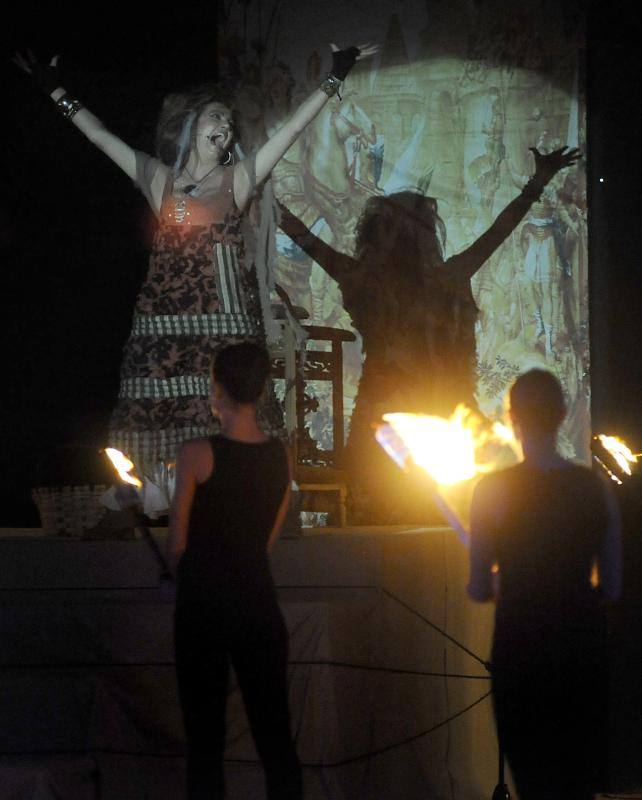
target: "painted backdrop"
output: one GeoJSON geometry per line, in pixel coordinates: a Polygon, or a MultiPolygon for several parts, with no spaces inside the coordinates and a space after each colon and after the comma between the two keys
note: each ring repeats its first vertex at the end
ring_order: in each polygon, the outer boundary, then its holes
{"type": "MultiPolygon", "coordinates": [[[[334,98],[273,171],[273,192],[315,233],[338,250],[353,253],[356,223],[368,197],[411,188],[436,198],[446,229],[446,257],[470,245],[523,186],[533,169],[532,145],[544,152],[565,145],[586,149],[583,79],[583,19],[572,3],[560,4],[539,0],[512,5],[508,15],[506,3],[455,1],[446,4],[420,0],[302,3],[292,0],[226,2],[218,46],[221,79],[232,85],[238,97],[236,111],[244,148],[249,151],[275,130],[330,69],[329,41],[342,45],[376,41],[382,48],[375,59],[358,64],[345,83],[341,100],[334,98]]],[[[517,374],[532,365],[553,369],[564,386],[570,411],[560,439],[566,456],[587,458],[590,432],[588,371],[587,242],[585,169],[582,165],[559,173],[519,226],[473,278],[472,287],[480,313],[477,324],[477,403],[486,417],[499,417],[506,387],[517,374]]],[[[294,303],[307,309],[314,324],[353,329],[336,283],[281,232],[277,234],[276,281],[286,289],[294,303]]],[[[345,345],[345,415],[348,424],[363,362],[359,337],[354,345],[345,345]]],[[[320,384],[321,406],[308,420],[313,436],[322,442],[329,436],[331,405],[320,384]]]]}

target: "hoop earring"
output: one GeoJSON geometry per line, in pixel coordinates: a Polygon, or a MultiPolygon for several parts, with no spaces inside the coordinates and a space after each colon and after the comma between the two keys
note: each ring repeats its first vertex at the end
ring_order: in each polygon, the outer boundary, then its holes
{"type": "Polygon", "coordinates": [[[234,158],[232,152],[233,151],[227,151],[227,160],[221,163],[225,166],[232,164],[234,162],[234,158]]]}

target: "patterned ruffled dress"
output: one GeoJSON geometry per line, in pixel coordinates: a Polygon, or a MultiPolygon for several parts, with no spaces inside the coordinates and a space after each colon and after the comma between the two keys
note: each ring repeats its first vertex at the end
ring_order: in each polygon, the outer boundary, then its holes
{"type": "MultiPolygon", "coordinates": [[[[240,212],[233,199],[233,167],[221,167],[216,187],[193,196],[173,192],[173,180],[170,170],[165,185],[147,277],[137,298],[130,337],[125,344],[118,401],[110,422],[109,444],[128,454],[139,472],[168,493],[163,476],[184,441],[216,433],[218,425],[209,408],[209,370],[213,354],[225,344],[248,339],[265,343],[264,327],[255,269],[245,268],[240,212]]],[[[158,169],[168,169],[157,160],[137,151],[137,184],[151,203],[151,186],[158,169]]],[[[282,413],[272,395],[259,412],[265,431],[278,434],[283,428],[282,413]]]]}

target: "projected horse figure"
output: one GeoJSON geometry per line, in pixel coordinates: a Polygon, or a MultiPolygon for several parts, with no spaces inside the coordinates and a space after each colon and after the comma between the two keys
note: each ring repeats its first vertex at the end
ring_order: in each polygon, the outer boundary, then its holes
{"type": "Polygon", "coordinates": [[[306,195],[318,212],[318,216],[325,219],[332,233],[332,244],[341,251],[352,252],[354,238],[354,228],[366,195],[376,193],[375,184],[363,155],[377,143],[375,124],[364,110],[352,99],[345,98],[341,106],[336,100],[328,104],[308,131],[302,145],[301,168],[306,195]]]}

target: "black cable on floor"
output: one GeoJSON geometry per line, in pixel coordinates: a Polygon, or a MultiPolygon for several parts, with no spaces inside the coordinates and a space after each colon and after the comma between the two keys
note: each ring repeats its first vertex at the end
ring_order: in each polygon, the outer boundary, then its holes
{"type": "MultiPolygon", "coordinates": [[[[468,706],[450,717],[423,731],[379,749],[356,756],[334,762],[321,763],[317,762],[301,762],[302,767],[315,769],[326,769],[339,767],[375,757],[408,744],[431,733],[448,724],[473,708],[491,695],[490,690],[468,706]]],[[[160,753],[122,750],[107,748],[89,748],[74,750],[39,750],[4,752],[0,752],[0,757],[20,757],[42,755],[57,756],[100,754],[139,757],[185,759],[185,753],[160,753]]],[[[251,764],[261,764],[257,759],[224,759],[226,763],[251,764]]]]}
{"type": "Polygon", "coordinates": [[[379,587],[381,591],[411,613],[416,616],[429,626],[435,630],[441,635],[481,664],[486,670],[490,671],[491,667],[490,663],[484,660],[449,634],[409,605],[383,587],[379,587]]]}

